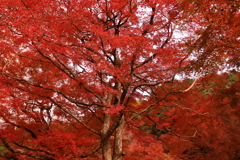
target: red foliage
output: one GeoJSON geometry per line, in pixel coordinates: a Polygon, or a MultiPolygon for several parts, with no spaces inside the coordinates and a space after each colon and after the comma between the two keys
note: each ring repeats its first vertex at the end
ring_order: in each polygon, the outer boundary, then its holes
{"type": "MultiPolygon", "coordinates": [[[[183,83],[175,80],[177,75],[191,75],[210,71],[216,72],[225,66],[232,68],[239,66],[238,47],[238,11],[234,3],[228,3],[224,0],[217,2],[210,0],[205,3],[200,0],[189,1],[181,0],[104,0],[37,0],[0,0],[0,120],[1,124],[0,137],[4,152],[1,156],[8,158],[14,157],[20,159],[76,159],[85,158],[89,159],[122,160],[125,143],[130,143],[126,156],[130,159],[159,159],[168,156],[162,152],[162,147],[155,137],[141,132],[159,135],[174,131],[175,135],[194,135],[195,127],[189,127],[189,123],[210,129],[201,122],[205,121],[217,128],[218,119],[212,119],[211,114],[216,114],[227,119],[231,122],[237,120],[236,108],[232,108],[237,100],[231,97],[222,98],[221,103],[230,108],[226,114],[215,113],[216,108],[206,107],[213,103],[193,89],[197,82],[183,83]],[[124,142],[124,131],[125,127],[128,132],[134,132],[135,137],[124,142]],[[203,117],[198,114],[207,112],[211,115],[203,117]],[[181,32],[188,34],[178,38],[181,32]],[[230,120],[227,114],[234,115],[230,120]],[[185,108],[186,103],[191,109],[185,108]],[[189,122],[189,117],[195,120],[189,122]],[[181,127],[174,126],[181,123],[181,127]],[[206,8],[208,12],[202,13],[206,8]],[[172,131],[169,127],[176,128],[172,131]],[[157,149],[160,153],[153,151],[157,149]]],[[[208,87],[202,85],[204,92],[208,87]]],[[[201,133],[208,135],[202,128],[201,133]]],[[[178,146],[175,142],[171,147],[178,146]]],[[[177,142],[176,136],[172,141],[177,142]]]]}
{"type": "Polygon", "coordinates": [[[168,133],[160,137],[165,149],[168,150],[170,155],[183,159],[238,159],[239,155],[238,153],[240,149],[239,132],[240,134],[239,125],[240,120],[239,113],[239,96],[240,80],[239,82],[240,74],[219,75],[215,75],[212,77],[205,77],[204,80],[200,81],[198,86],[197,86],[186,94],[178,95],[175,102],[172,98],[171,102],[175,109],[173,109],[168,105],[170,111],[164,111],[163,113],[167,121],[173,122],[165,126],[166,122],[160,123],[164,128],[168,130],[168,133]]]}

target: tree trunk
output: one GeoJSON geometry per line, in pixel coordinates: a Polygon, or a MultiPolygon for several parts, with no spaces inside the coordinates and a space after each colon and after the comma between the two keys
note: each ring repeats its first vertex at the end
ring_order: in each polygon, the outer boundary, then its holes
{"type": "Polygon", "coordinates": [[[111,148],[110,139],[108,139],[102,142],[103,147],[102,145],[102,152],[103,160],[112,160],[112,155],[111,148]]]}
{"type": "Polygon", "coordinates": [[[110,116],[109,114],[105,114],[104,121],[102,129],[101,137],[102,139],[102,154],[103,160],[112,160],[112,152],[111,147],[110,138],[106,138],[106,134],[110,126],[110,116]]]}
{"type": "Polygon", "coordinates": [[[125,123],[125,119],[124,114],[121,119],[120,123],[115,132],[114,145],[113,160],[122,160],[123,155],[122,144],[124,129],[125,123]]]}

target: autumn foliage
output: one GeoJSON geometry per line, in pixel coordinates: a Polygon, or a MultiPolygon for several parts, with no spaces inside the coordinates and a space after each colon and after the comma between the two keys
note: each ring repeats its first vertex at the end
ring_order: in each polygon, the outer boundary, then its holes
{"type": "Polygon", "coordinates": [[[239,3],[225,0],[216,1],[212,0],[205,1],[199,0],[103,0],[0,0],[0,136],[0,155],[6,159],[40,159],[44,160],[99,159],[109,160],[138,159],[158,160],[163,159],[233,159],[239,157],[238,129],[239,123],[239,36],[239,3]],[[231,70],[236,70],[231,73],[222,73],[231,70]]]}
{"type": "Polygon", "coordinates": [[[190,92],[172,97],[168,100],[166,99],[167,103],[163,104],[162,118],[160,122],[165,122],[155,126],[155,132],[150,131],[156,135],[160,131],[167,131],[163,134],[161,134],[160,139],[164,146],[166,151],[172,155],[175,155],[175,159],[239,159],[239,151],[240,147],[239,138],[239,108],[240,104],[239,99],[239,73],[234,73],[228,74],[205,76],[190,92]]]}

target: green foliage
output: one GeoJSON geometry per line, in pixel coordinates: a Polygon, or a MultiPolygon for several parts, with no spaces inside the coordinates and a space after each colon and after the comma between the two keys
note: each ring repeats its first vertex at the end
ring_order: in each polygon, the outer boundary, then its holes
{"type": "Polygon", "coordinates": [[[227,76],[228,81],[229,81],[226,85],[227,88],[231,88],[230,87],[234,82],[238,80],[238,78],[236,74],[232,73],[228,74],[228,78],[227,76]]]}
{"type": "Polygon", "coordinates": [[[194,80],[195,79],[187,79],[187,82],[188,84],[192,84],[194,80]]]}
{"type": "Polygon", "coordinates": [[[151,134],[159,137],[160,136],[163,134],[165,134],[169,132],[169,131],[165,129],[161,130],[156,127],[156,125],[144,125],[146,126],[142,126],[141,129],[143,131],[149,134],[151,134]]]}
{"type": "Polygon", "coordinates": [[[5,155],[6,151],[6,148],[4,146],[0,146],[0,156],[1,156],[5,155]]]}
{"type": "Polygon", "coordinates": [[[213,88],[209,87],[208,88],[202,89],[200,89],[200,92],[202,92],[202,94],[206,97],[210,94],[214,93],[213,92],[213,88]]]}

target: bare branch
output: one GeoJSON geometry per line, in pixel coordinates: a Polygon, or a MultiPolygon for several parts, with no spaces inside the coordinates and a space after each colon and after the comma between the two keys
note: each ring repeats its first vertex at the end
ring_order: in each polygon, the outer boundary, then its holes
{"type": "Polygon", "coordinates": [[[190,90],[195,84],[197,80],[201,75],[201,73],[199,73],[197,77],[196,77],[191,85],[190,85],[187,89],[180,91],[184,93],[190,90]]]}

